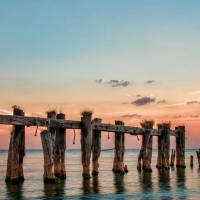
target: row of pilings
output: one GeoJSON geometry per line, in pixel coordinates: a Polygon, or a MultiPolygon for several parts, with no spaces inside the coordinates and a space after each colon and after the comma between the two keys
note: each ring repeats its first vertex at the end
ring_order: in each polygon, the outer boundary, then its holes
{"type": "MultiPolygon", "coordinates": [[[[47,126],[47,130],[43,130],[40,134],[44,156],[44,181],[47,183],[51,183],[55,182],[55,178],[66,179],[65,159],[66,141],[66,129],[62,127],[53,127],[47,126]]],[[[90,178],[90,161],[92,155],[92,175],[98,175],[99,171],[99,164],[98,160],[101,152],[101,130],[92,130],[92,123],[95,122],[100,124],[102,119],[96,118],[92,121],[92,112],[82,112],[81,124],[82,122],[81,131],[81,160],[83,169],[82,174],[85,179],[90,178]]],[[[176,128],[177,132],[176,141],[176,150],[172,152],[171,164],[169,161],[170,155],[170,123],[164,123],[162,124],[158,124],[158,129],[162,130],[161,135],[158,135],[158,154],[156,167],[159,169],[163,168],[168,171],[170,165],[173,166],[175,158],[175,153],[176,151],[176,167],[185,167],[185,126],[180,126],[176,128]]],[[[14,184],[21,181],[24,181],[23,166],[23,158],[25,154],[25,129],[24,125],[14,125],[11,133],[7,164],[7,169],[5,181],[14,184]]],[[[137,168],[140,172],[143,168],[144,172],[152,172],[151,164],[153,136],[151,133],[154,124],[153,120],[146,120],[140,123],[145,132],[142,136],[142,143],[138,158],[137,168]]],[[[125,138],[124,133],[115,131],[114,140],[114,155],[112,171],[115,173],[119,173],[123,174],[129,171],[124,163],[125,143],[125,138]]],[[[65,114],[58,114],[54,111],[47,112],[47,119],[65,119],[65,114]]],[[[14,108],[13,115],[24,116],[24,111],[18,108],[14,108]]],[[[123,121],[115,121],[115,125],[124,125],[123,121]]]]}

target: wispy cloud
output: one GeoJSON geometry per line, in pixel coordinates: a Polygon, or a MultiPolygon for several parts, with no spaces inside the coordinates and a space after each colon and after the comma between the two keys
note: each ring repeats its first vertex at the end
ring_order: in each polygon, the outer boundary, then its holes
{"type": "Polygon", "coordinates": [[[6,110],[4,109],[0,109],[0,114],[5,114],[12,115],[13,113],[13,111],[6,110]]]}
{"type": "Polygon", "coordinates": [[[129,94],[125,94],[125,96],[130,97],[132,96],[129,94]]]}
{"type": "Polygon", "coordinates": [[[132,104],[136,104],[134,105],[140,106],[150,103],[155,102],[155,98],[146,97],[142,97],[142,98],[136,100],[131,103],[132,104]]]}
{"type": "Polygon", "coordinates": [[[135,96],[137,97],[135,98],[140,98],[142,96],[139,94],[135,96]]]}
{"type": "Polygon", "coordinates": [[[200,116],[196,115],[192,115],[189,117],[194,118],[198,118],[200,116]]]}
{"type": "Polygon", "coordinates": [[[170,107],[179,106],[186,105],[186,102],[182,102],[182,103],[173,104],[160,106],[157,107],[163,107],[161,108],[166,107],[170,107]]]}
{"type": "Polygon", "coordinates": [[[135,112],[133,113],[138,112],[142,110],[134,110],[132,111],[128,111],[114,112],[100,113],[96,113],[99,114],[109,114],[107,115],[112,114],[118,114],[127,113],[131,113],[135,112]]]}
{"type": "Polygon", "coordinates": [[[189,105],[194,104],[198,104],[200,102],[196,101],[189,101],[185,104],[189,105]]]}
{"type": "Polygon", "coordinates": [[[160,100],[162,101],[158,101],[157,104],[166,104],[168,102],[164,100],[160,100]]]}
{"type": "Polygon", "coordinates": [[[174,118],[181,118],[181,115],[177,115],[179,116],[174,116],[174,118]]]}
{"type": "Polygon", "coordinates": [[[132,81],[133,82],[128,81],[120,80],[122,81],[116,80],[111,80],[108,82],[106,83],[112,86],[110,87],[121,87],[119,86],[125,87],[132,84],[134,82],[132,81]]]}
{"type": "Polygon", "coordinates": [[[143,83],[150,84],[151,84],[155,82],[155,80],[149,80],[143,83]]]}
{"type": "Polygon", "coordinates": [[[101,79],[96,79],[95,82],[101,84],[103,80],[101,79]]]}
{"type": "Polygon", "coordinates": [[[130,118],[137,117],[141,117],[141,115],[135,114],[130,114],[132,115],[125,114],[127,115],[123,115],[119,117],[130,118]]]}

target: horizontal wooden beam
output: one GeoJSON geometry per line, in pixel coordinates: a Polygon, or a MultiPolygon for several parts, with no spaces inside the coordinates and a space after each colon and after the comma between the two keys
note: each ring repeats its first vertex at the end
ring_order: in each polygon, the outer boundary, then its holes
{"type": "MultiPolygon", "coordinates": [[[[81,129],[82,125],[82,122],[80,121],[66,120],[49,118],[45,118],[21,116],[5,115],[0,115],[0,124],[13,125],[21,125],[30,126],[51,127],[60,127],[68,129],[81,129]]],[[[97,130],[109,132],[112,132],[127,133],[131,135],[144,135],[146,130],[142,128],[127,126],[121,125],[117,125],[101,123],[96,122],[92,121],[92,128],[93,130],[97,130]]],[[[155,129],[145,129],[147,130],[151,131],[151,135],[156,136],[158,136],[162,134],[162,129],[157,130],[155,129]]],[[[177,136],[177,131],[175,130],[170,130],[170,136],[177,136]]]]}

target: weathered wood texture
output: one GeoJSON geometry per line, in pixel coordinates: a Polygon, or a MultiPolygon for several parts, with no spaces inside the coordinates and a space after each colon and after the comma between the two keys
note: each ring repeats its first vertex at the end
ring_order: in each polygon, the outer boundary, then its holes
{"type": "MultiPolygon", "coordinates": [[[[65,159],[66,141],[66,129],[64,128],[57,128],[56,131],[55,145],[54,152],[54,173],[56,177],[62,179],[66,179],[65,159]]],[[[57,114],[57,119],[65,119],[65,114],[57,114]]]]}
{"type": "MultiPolygon", "coordinates": [[[[143,141],[142,147],[141,145],[141,150],[140,155],[142,152],[142,156],[141,156],[143,164],[142,163],[142,168],[147,172],[152,172],[151,166],[152,150],[152,138],[151,131],[153,128],[154,121],[150,120],[145,120],[147,121],[144,121],[140,123],[143,129],[145,129],[145,133],[142,143],[143,141]]],[[[139,160],[138,158],[138,162],[139,164],[139,160]]]]}
{"type": "MultiPolygon", "coordinates": [[[[92,139],[92,175],[98,175],[99,171],[98,173],[99,164],[98,160],[100,156],[101,150],[101,131],[99,130],[93,130],[92,139]]],[[[93,121],[93,122],[100,123],[101,123],[101,119],[97,118],[96,117],[93,121]]]]}
{"type": "MultiPolygon", "coordinates": [[[[25,154],[25,130],[24,126],[20,125],[14,125],[11,133],[10,140],[8,156],[7,165],[7,169],[5,181],[7,182],[11,182],[11,184],[17,184],[15,183],[20,182],[24,181],[23,164],[23,158],[25,154]]],[[[16,108],[14,108],[13,113],[13,115],[25,116],[23,110],[16,108]]]]}
{"type": "MultiPolygon", "coordinates": [[[[78,121],[69,120],[53,119],[48,118],[30,117],[15,116],[7,115],[0,115],[0,124],[15,125],[37,126],[46,127],[46,126],[51,127],[60,127],[68,129],[81,129],[82,125],[82,122],[78,121]]],[[[105,131],[123,133],[127,133],[133,135],[144,135],[145,131],[143,128],[133,127],[129,126],[108,124],[103,123],[99,124],[100,123],[93,122],[91,126],[93,130],[105,131]]],[[[161,135],[161,130],[158,130],[154,129],[156,130],[151,130],[151,135],[158,136],[156,135],[161,135]]],[[[171,130],[170,133],[171,136],[177,136],[176,132],[178,132],[175,130],[171,130]]]]}
{"type": "Polygon", "coordinates": [[[142,170],[142,166],[144,166],[145,169],[145,162],[143,158],[144,149],[145,141],[146,136],[144,135],[141,136],[142,140],[141,147],[138,157],[137,166],[137,168],[140,172],[142,170]]]}
{"type": "MultiPolygon", "coordinates": [[[[56,132],[56,128],[54,127],[49,127],[48,125],[47,129],[51,134],[52,143],[52,147],[53,161],[54,159],[54,152],[55,146],[56,132]]],[[[56,112],[54,111],[50,111],[48,112],[47,113],[47,118],[50,119],[56,119],[56,112]]]]}
{"type": "MultiPolygon", "coordinates": [[[[125,173],[124,166],[124,133],[115,132],[115,153],[113,163],[113,172],[118,173],[124,174],[125,173]]],[[[121,121],[115,121],[116,126],[117,125],[122,125],[123,127],[124,123],[121,121]]]]}
{"type": "Polygon", "coordinates": [[[169,169],[170,163],[169,165],[170,151],[170,123],[163,123],[163,130],[164,128],[163,133],[163,153],[162,160],[165,170],[169,169]]]}
{"type": "Polygon", "coordinates": [[[176,167],[179,168],[186,168],[185,161],[185,126],[178,126],[180,127],[176,127],[176,129],[178,132],[178,137],[176,137],[176,167]]]}
{"type": "Polygon", "coordinates": [[[92,135],[91,118],[91,114],[83,114],[83,117],[81,119],[82,123],[81,134],[81,141],[82,159],[83,172],[82,174],[85,179],[91,178],[90,177],[90,162],[92,146],[92,135]]]}
{"type": "Polygon", "coordinates": [[[55,177],[53,173],[53,159],[52,148],[52,144],[51,133],[49,131],[45,130],[40,133],[42,144],[43,151],[44,157],[44,182],[49,183],[54,183],[55,181],[55,177]]]}
{"type": "MultiPolygon", "coordinates": [[[[162,150],[163,146],[162,148],[163,144],[163,137],[162,136],[158,136],[158,154],[156,167],[160,169],[161,169],[163,165],[162,162],[162,150]]],[[[162,130],[163,128],[162,124],[157,124],[158,128],[158,130],[162,130]]]]}

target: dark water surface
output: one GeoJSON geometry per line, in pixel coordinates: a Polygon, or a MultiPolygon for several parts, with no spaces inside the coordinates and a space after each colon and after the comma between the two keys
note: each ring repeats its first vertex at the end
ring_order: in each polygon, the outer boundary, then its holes
{"type": "Polygon", "coordinates": [[[57,180],[55,184],[43,184],[43,154],[41,150],[27,150],[24,162],[24,166],[25,182],[17,185],[12,185],[4,182],[6,171],[7,155],[7,151],[0,152],[0,199],[164,199],[200,199],[200,172],[198,169],[198,165],[195,150],[186,150],[186,169],[180,169],[172,168],[168,171],[156,169],[157,150],[153,151],[152,165],[153,173],[148,173],[138,172],[136,168],[139,150],[126,150],[125,155],[125,164],[128,165],[129,173],[125,175],[115,174],[111,172],[114,153],[113,151],[102,151],[100,159],[100,168],[98,177],[93,177],[89,180],[83,180],[82,175],[81,154],[80,150],[66,150],[66,161],[67,179],[63,181],[57,180]],[[189,167],[190,154],[194,156],[194,169],[189,167]]]}

